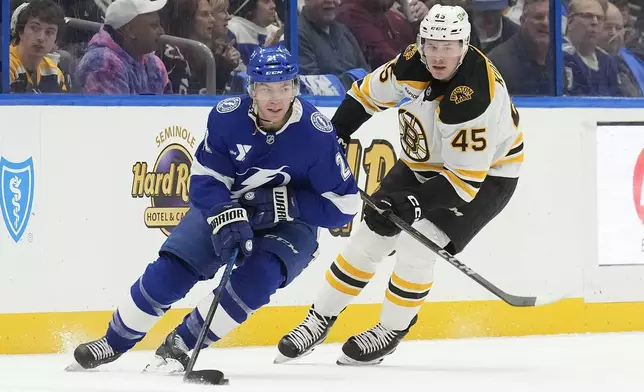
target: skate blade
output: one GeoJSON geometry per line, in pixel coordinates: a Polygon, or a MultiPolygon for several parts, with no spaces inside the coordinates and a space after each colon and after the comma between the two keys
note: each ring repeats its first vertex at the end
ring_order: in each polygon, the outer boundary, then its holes
{"type": "Polygon", "coordinates": [[[64,369],[65,371],[70,372],[87,372],[93,370],[91,369],[86,369],[76,362],[73,362],[64,369]]]}
{"type": "Polygon", "coordinates": [[[293,358],[282,355],[284,354],[278,353],[273,362],[275,364],[281,364],[286,363],[295,359],[297,359],[298,358],[293,358]]]}
{"type": "Polygon", "coordinates": [[[165,375],[173,375],[180,374],[184,373],[184,366],[180,362],[176,360],[171,358],[165,359],[159,356],[155,356],[152,361],[143,369],[142,373],[149,373],[165,375]]]}
{"type": "Polygon", "coordinates": [[[358,361],[347,356],[343,354],[336,362],[337,365],[344,366],[371,366],[380,364],[384,359],[384,357],[379,358],[371,361],[358,361]]]}
{"type": "Polygon", "coordinates": [[[306,356],[312,353],[314,349],[315,348],[311,348],[311,349],[305,352],[299,356],[294,358],[285,356],[283,354],[279,353],[278,354],[275,358],[273,362],[275,364],[283,364],[306,356]]]}

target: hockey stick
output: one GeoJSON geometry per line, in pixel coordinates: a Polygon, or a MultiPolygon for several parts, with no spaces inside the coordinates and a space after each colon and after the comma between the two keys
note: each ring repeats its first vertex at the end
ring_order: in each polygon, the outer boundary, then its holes
{"type": "Polygon", "coordinates": [[[389,210],[379,209],[368,194],[360,189],[360,193],[361,197],[365,203],[382,215],[386,217],[402,230],[410,235],[438,255],[443,259],[448,262],[489,291],[508,304],[517,307],[527,307],[544,305],[556,302],[564,298],[566,296],[548,297],[527,297],[511,295],[505,292],[484,278],[464,264],[455,257],[437,245],[417,230],[412,227],[389,210]]]}
{"type": "Polygon", "coordinates": [[[215,292],[213,300],[205,319],[189,362],[186,368],[183,380],[185,382],[219,385],[223,385],[228,384],[228,379],[225,378],[224,373],[218,370],[201,370],[193,371],[194,366],[201,350],[201,348],[214,317],[216,311],[219,305],[222,294],[225,287],[228,282],[237,259],[239,250],[237,247],[227,264],[219,284],[215,292]]]}

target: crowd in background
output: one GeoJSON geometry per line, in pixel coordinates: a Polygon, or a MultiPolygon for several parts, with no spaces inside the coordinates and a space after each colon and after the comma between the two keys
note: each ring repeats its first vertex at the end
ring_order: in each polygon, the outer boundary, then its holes
{"type": "MultiPolygon", "coordinates": [[[[134,7],[158,7],[164,2],[145,0],[11,0],[10,91],[18,93],[163,94],[238,94],[246,91],[245,67],[254,48],[285,43],[288,4],[283,0],[168,0],[160,9],[132,18],[128,11],[134,7]],[[87,30],[66,22],[65,17],[95,22],[96,29],[87,30]],[[188,39],[199,45],[184,46],[162,39],[163,34],[188,39]],[[205,58],[211,52],[217,66],[212,70],[205,58]],[[208,91],[208,79],[214,80],[215,91],[208,91]]],[[[441,4],[460,5],[468,11],[473,26],[471,44],[486,54],[501,72],[511,94],[519,96],[554,95],[555,49],[563,53],[563,95],[639,97],[644,90],[644,42],[640,0],[562,0],[562,47],[554,48],[550,19],[551,3],[547,0],[442,0],[441,4]]],[[[298,0],[298,51],[303,94],[343,96],[352,83],[380,65],[390,60],[415,41],[420,22],[436,0],[298,0]]]]}

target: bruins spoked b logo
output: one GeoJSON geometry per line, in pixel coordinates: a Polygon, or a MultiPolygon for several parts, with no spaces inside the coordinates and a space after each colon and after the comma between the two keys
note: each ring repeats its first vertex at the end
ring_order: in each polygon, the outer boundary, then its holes
{"type": "Polygon", "coordinates": [[[401,145],[403,150],[409,158],[415,161],[425,161],[429,158],[427,137],[420,121],[415,115],[404,109],[399,109],[398,114],[399,125],[401,145]]]}

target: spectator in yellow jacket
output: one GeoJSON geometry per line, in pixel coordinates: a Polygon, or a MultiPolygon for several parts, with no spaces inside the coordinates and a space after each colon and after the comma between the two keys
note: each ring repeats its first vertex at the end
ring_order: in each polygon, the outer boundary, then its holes
{"type": "Polygon", "coordinates": [[[54,61],[46,56],[55,49],[59,31],[64,27],[64,14],[61,8],[51,0],[34,0],[23,6],[18,12],[15,22],[16,37],[15,44],[10,47],[10,62],[9,67],[10,91],[14,93],[56,93],[67,92],[63,74],[54,61]]]}

